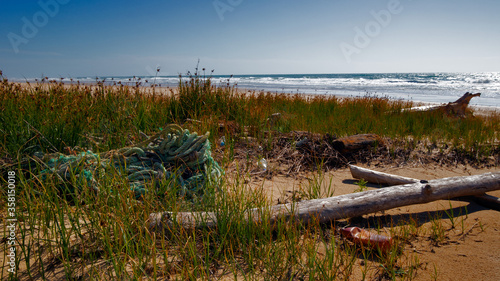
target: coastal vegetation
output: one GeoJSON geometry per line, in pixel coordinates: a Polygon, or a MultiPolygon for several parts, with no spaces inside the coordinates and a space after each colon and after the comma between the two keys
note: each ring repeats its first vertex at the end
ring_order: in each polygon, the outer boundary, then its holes
{"type": "MultiPolygon", "coordinates": [[[[333,222],[328,225],[312,222],[307,225],[282,220],[274,225],[250,223],[243,219],[246,208],[265,207],[275,204],[259,189],[253,189],[244,184],[251,168],[227,174],[220,186],[210,188],[215,191],[193,201],[176,192],[166,191],[161,197],[149,192],[137,201],[126,180],[117,174],[105,175],[98,194],[87,188],[70,192],[57,188],[55,182],[35,177],[41,167],[29,159],[36,153],[48,154],[58,152],[73,154],[90,150],[99,153],[132,145],[174,123],[199,133],[210,132],[214,158],[226,169],[239,159],[238,144],[243,140],[252,139],[256,152],[243,157],[256,157],[247,161],[253,163],[260,158],[271,158],[281,135],[299,131],[335,138],[358,134],[376,134],[388,141],[384,144],[388,157],[398,157],[398,151],[454,152],[454,160],[474,165],[498,165],[500,118],[498,113],[462,118],[429,112],[402,112],[401,109],[411,107],[411,102],[367,95],[349,98],[263,92],[247,92],[228,83],[215,84],[210,78],[195,74],[180,82],[176,89],[143,86],[109,85],[103,81],[90,85],[77,83],[65,84],[55,81],[32,83],[13,83],[4,78],[0,85],[0,169],[3,186],[9,172],[16,171],[16,257],[16,274],[7,273],[8,264],[2,264],[0,279],[133,279],[145,278],[186,280],[205,279],[348,280],[360,266],[363,279],[373,274],[382,279],[413,280],[422,266],[417,256],[404,251],[409,241],[428,235],[433,246],[443,242],[449,234],[468,236],[469,227],[454,217],[452,207],[446,214],[449,220],[441,220],[442,214],[434,214],[431,230],[424,228],[412,217],[400,222],[366,221],[369,225],[388,235],[400,237],[388,253],[359,247],[339,238],[338,228],[347,225],[348,221],[333,222]],[[146,227],[149,214],[167,210],[174,212],[207,210],[218,212],[218,223],[215,229],[203,228],[187,231],[175,223],[167,232],[155,232],[146,227]],[[220,139],[226,140],[223,148],[220,139]]],[[[302,197],[309,199],[333,194],[332,190],[322,191],[325,163],[316,160],[312,165],[302,167],[315,175],[302,197]]],[[[0,244],[2,255],[7,253],[8,244],[5,238],[0,244]]],[[[3,188],[0,201],[8,202],[8,195],[3,188]]],[[[366,189],[366,183],[359,182],[359,190],[366,189]]],[[[5,222],[8,216],[3,209],[2,218],[5,222]]]]}

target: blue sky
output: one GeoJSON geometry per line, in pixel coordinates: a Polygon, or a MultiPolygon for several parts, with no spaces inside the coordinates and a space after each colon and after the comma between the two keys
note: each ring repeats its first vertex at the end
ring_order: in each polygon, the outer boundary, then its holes
{"type": "Polygon", "coordinates": [[[496,0],[358,0],[318,0],[314,1],[290,0],[156,0],[147,1],[42,0],[38,1],[3,1],[0,13],[0,68],[6,77],[13,78],[49,76],[54,77],[68,77],[122,75],[153,75],[157,65],[161,66],[161,75],[172,75],[192,70],[200,58],[200,67],[215,70],[215,74],[359,73],[374,72],[479,72],[500,71],[500,1],[496,0]]]}

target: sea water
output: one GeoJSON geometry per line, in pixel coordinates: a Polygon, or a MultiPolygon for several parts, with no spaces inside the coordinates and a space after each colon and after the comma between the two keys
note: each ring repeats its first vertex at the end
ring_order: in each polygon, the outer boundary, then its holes
{"type": "MultiPolygon", "coordinates": [[[[393,99],[411,100],[417,102],[426,102],[445,103],[454,101],[467,92],[481,93],[480,97],[473,98],[469,104],[476,105],[500,107],[500,73],[371,73],[367,74],[316,74],[294,75],[249,75],[235,76],[229,80],[237,84],[239,88],[290,93],[322,94],[342,96],[375,96],[393,99]]],[[[221,83],[225,82],[226,77],[221,77],[221,83]]]]}
{"type": "MultiPolygon", "coordinates": [[[[304,74],[240,75],[215,75],[210,77],[215,84],[235,86],[240,89],[282,93],[317,94],[358,97],[363,96],[374,96],[398,100],[407,100],[417,102],[446,103],[456,100],[467,92],[476,93],[481,93],[480,97],[473,98],[469,104],[474,105],[500,107],[500,72],[488,72],[486,73],[397,73],[333,74],[304,74]]],[[[87,77],[73,78],[73,81],[87,82],[104,81],[109,84],[120,82],[127,85],[134,85],[138,82],[145,86],[155,83],[164,86],[176,87],[179,82],[179,76],[107,76],[105,77],[87,77]]],[[[186,75],[181,79],[189,79],[186,75]]],[[[64,77],[63,81],[70,80],[64,77]]]]}

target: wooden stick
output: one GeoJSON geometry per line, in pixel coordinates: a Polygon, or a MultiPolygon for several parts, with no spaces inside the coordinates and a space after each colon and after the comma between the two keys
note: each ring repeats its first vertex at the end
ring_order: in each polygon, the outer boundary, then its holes
{"type": "MultiPolygon", "coordinates": [[[[413,183],[419,182],[421,180],[410,178],[404,177],[396,175],[389,174],[360,167],[352,165],[349,165],[350,170],[353,177],[357,179],[363,179],[371,183],[382,184],[391,186],[392,185],[404,184],[413,183]]],[[[496,210],[500,210],[500,199],[496,197],[490,195],[484,194],[479,195],[457,198],[469,201],[473,201],[478,204],[482,206],[496,210]]]]}
{"type": "MultiPolygon", "coordinates": [[[[461,196],[480,195],[486,192],[500,189],[500,172],[472,176],[447,178],[394,186],[381,189],[343,195],[322,199],[316,199],[272,206],[267,210],[256,208],[247,210],[244,220],[259,223],[273,223],[280,219],[292,219],[306,224],[314,220],[324,223],[334,220],[354,217],[408,205],[427,203],[433,201],[452,198],[461,196]]],[[[167,212],[161,213],[154,213],[150,215],[148,222],[151,229],[170,229],[175,223],[186,229],[202,227],[217,227],[217,212],[181,212],[177,213],[167,212]]]]}
{"type": "Polygon", "coordinates": [[[352,177],[356,179],[363,179],[368,182],[378,184],[382,184],[390,186],[395,185],[407,184],[419,182],[420,180],[412,178],[405,177],[389,174],[368,169],[352,165],[349,165],[352,177]]]}

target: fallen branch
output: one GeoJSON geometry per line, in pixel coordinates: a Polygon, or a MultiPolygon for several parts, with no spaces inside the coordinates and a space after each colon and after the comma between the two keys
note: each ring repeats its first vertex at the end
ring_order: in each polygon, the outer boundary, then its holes
{"type": "Polygon", "coordinates": [[[451,102],[445,105],[432,106],[427,106],[413,107],[402,111],[419,112],[426,111],[424,112],[435,111],[441,111],[449,115],[452,115],[460,117],[465,117],[467,108],[470,101],[473,97],[480,96],[480,93],[473,94],[468,92],[466,92],[462,97],[453,102],[451,102]]]}
{"type": "MultiPolygon", "coordinates": [[[[306,224],[314,220],[323,223],[339,219],[350,218],[403,206],[426,203],[438,200],[448,199],[461,196],[480,195],[486,192],[500,189],[500,172],[471,176],[439,179],[389,187],[381,189],[343,195],[322,199],[316,199],[273,206],[267,209],[256,208],[247,210],[245,220],[257,223],[273,223],[280,219],[293,219],[306,224]]],[[[186,229],[202,227],[216,227],[218,214],[214,212],[163,212],[150,214],[148,222],[151,229],[170,229],[175,223],[186,229]]]]}
{"type": "MultiPolygon", "coordinates": [[[[377,184],[390,185],[388,186],[395,185],[406,184],[420,182],[420,180],[412,178],[404,177],[396,175],[389,174],[360,167],[352,165],[349,165],[350,170],[353,178],[359,179],[363,179],[368,182],[377,184]]],[[[497,210],[500,210],[500,199],[496,197],[490,195],[484,194],[479,195],[463,197],[459,198],[464,200],[473,201],[482,206],[497,210]]]]}
{"type": "Polygon", "coordinates": [[[393,185],[398,185],[415,183],[421,180],[411,178],[394,175],[376,171],[352,165],[349,165],[350,171],[353,178],[358,179],[362,179],[370,183],[380,184],[392,186],[393,185]]]}

